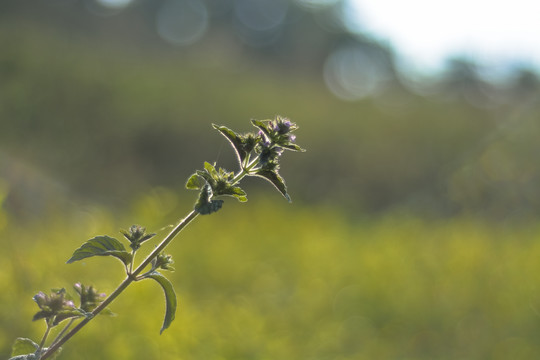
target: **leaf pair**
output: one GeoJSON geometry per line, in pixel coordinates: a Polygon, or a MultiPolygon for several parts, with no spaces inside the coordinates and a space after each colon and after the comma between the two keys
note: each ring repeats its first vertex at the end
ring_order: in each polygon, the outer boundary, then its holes
{"type": "MultiPolygon", "coordinates": [[[[131,253],[127,252],[123,244],[117,239],[105,235],[95,237],[87,241],[79,248],[74,252],[72,256],[66,263],[70,263],[94,256],[112,256],[119,259],[126,267],[132,262],[133,258],[131,253]]],[[[165,294],[166,302],[166,312],[163,324],[160,333],[169,327],[175,317],[177,305],[176,295],[172,284],[165,276],[154,270],[138,279],[149,278],[155,280],[162,288],[165,294]]],[[[166,268],[162,266],[161,268],[166,268]]]]}

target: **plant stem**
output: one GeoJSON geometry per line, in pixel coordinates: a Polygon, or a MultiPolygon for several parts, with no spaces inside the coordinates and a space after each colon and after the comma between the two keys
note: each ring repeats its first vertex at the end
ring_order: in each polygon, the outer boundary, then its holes
{"type": "Polygon", "coordinates": [[[246,176],[249,175],[251,170],[256,166],[258,162],[258,158],[256,158],[247,165],[248,166],[243,167],[239,173],[235,175],[231,182],[231,186],[236,184],[246,176]]]}
{"type": "Polygon", "coordinates": [[[41,353],[42,349],[43,349],[47,338],[52,327],[48,321],[47,324],[47,328],[41,341],[38,348],[37,353],[41,353]]]}
{"type": "MultiPolygon", "coordinates": [[[[44,354],[40,358],[40,360],[44,360],[50,357],[62,345],[79,331],[123,292],[132,282],[136,280],[137,275],[150,263],[152,259],[156,257],[188,224],[198,216],[198,212],[193,210],[182,220],[142,262],[105,300],[92,311],[92,316],[85,318],[60,339],[52,344],[44,354]]],[[[50,329],[48,328],[46,334],[47,336],[50,329]]]]}
{"type": "Polygon", "coordinates": [[[157,257],[157,255],[166,248],[171,241],[175,238],[178,233],[194,219],[198,216],[199,212],[192,210],[167,236],[143,261],[130,275],[134,278],[143,271],[145,267],[151,262],[153,258],[157,257]]]}
{"type": "Polygon", "coordinates": [[[51,345],[53,345],[64,335],[74,322],[75,322],[76,318],[71,318],[69,322],[68,323],[56,337],[52,342],[51,345]]]}
{"type": "Polygon", "coordinates": [[[132,250],[132,259],[129,265],[129,269],[127,273],[128,275],[132,273],[133,269],[133,265],[135,258],[136,251],[134,250],[132,250]]]}

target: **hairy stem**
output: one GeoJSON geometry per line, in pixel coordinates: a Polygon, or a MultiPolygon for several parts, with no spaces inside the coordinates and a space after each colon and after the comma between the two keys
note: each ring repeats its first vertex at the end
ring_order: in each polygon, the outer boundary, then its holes
{"type": "Polygon", "coordinates": [[[55,338],[52,342],[51,345],[54,345],[67,331],[73,324],[75,322],[76,318],[71,318],[68,323],[62,330],[55,338]]]}
{"type": "Polygon", "coordinates": [[[132,253],[132,257],[131,260],[129,264],[129,270],[127,270],[127,274],[131,274],[133,270],[133,264],[135,260],[135,256],[136,252],[135,250],[132,250],[131,255],[132,253]]]}
{"type": "Polygon", "coordinates": [[[50,323],[48,321],[47,324],[47,328],[41,341],[38,348],[37,352],[40,353],[44,347],[46,340],[52,327],[50,323]]]}
{"type": "MultiPolygon", "coordinates": [[[[67,341],[84,327],[89,322],[121,294],[132,282],[136,280],[136,276],[150,263],[152,259],[156,257],[190,222],[198,216],[198,212],[193,210],[183,219],[141,263],[103,302],[92,311],[91,316],[85,318],[61,338],[53,344],[48,349],[39,359],[44,360],[48,358],[55,352],[67,341]]],[[[49,328],[46,335],[48,335],[49,328]]]]}
{"type": "Polygon", "coordinates": [[[236,184],[246,176],[250,174],[250,172],[258,163],[258,158],[252,161],[247,165],[244,167],[243,165],[240,172],[238,172],[232,180],[230,185],[234,185],[236,184]]]}

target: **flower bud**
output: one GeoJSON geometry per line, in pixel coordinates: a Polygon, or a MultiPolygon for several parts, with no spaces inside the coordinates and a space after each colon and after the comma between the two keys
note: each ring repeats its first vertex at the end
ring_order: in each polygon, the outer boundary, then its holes
{"type": "Polygon", "coordinates": [[[170,265],[174,264],[174,262],[171,255],[160,253],[157,257],[152,260],[152,268],[155,269],[162,269],[172,271],[174,271],[174,268],[170,265]]]}
{"type": "Polygon", "coordinates": [[[91,312],[105,299],[106,295],[105,293],[100,293],[92,286],[87,287],[79,283],[75,283],[74,287],[80,297],[81,309],[87,312],[91,312]]]}
{"type": "Polygon", "coordinates": [[[142,243],[156,235],[155,233],[150,234],[146,234],[146,228],[138,225],[132,225],[129,229],[129,231],[123,230],[119,231],[124,235],[124,237],[130,241],[130,245],[133,250],[139,249],[142,243]]]}
{"type": "Polygon", "coordinates": [[[65,289],[55,290],[48,296],[41,291],[32,298],[37,304],[40,309],[40,311],[34,315],[33,320],[45,319],[52,324],[55,325],[66,318],[80,315],[73,302],[71,299],[66,298],[66,292],[65,289]]]}

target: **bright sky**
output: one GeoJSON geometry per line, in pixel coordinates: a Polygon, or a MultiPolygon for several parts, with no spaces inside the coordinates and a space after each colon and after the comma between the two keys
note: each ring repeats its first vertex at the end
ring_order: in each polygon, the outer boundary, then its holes
{"type": "Polygon", "coordinates": [[[540,68],[540,0],[405,0],[350,0],[360,20],[361,29],[374,33],[376,38],[389,42],[398,52],[413,62],[414,67],[437,70],[443,59],[453,54],[465,54],[488,64],[497,66],[502,62],[520,62],[540,68]]]}

